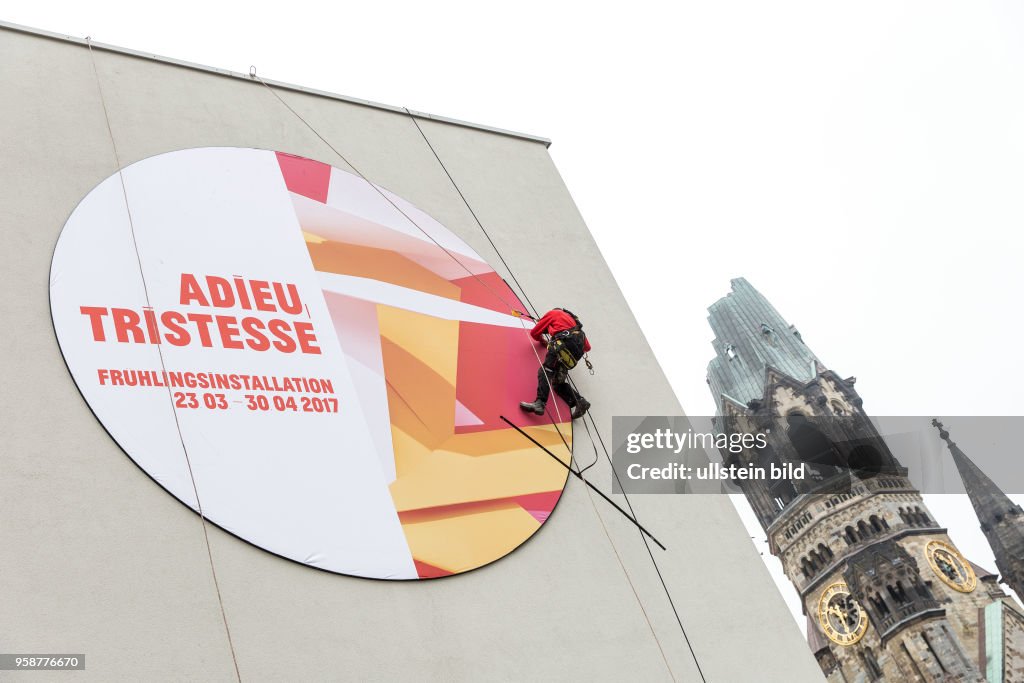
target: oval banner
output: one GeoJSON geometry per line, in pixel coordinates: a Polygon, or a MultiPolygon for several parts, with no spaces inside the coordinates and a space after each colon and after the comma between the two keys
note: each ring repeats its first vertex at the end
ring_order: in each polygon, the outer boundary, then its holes
{"type": "Polygon", "coordinates": [[[64,226],[55,250],[50,273],[50,303],[57,338],[71,374],[94,414],[129,457],[164,489],[223,529],[269,552],[331,572],[385,579],[432,578],[471,570],[505,556],[535,533],[552,511],[565,484],[568,471],[500,420],[513,415],[538,440],[567,461],[571,429],[566,404],[554,403],[558,424],[519,411],[517,402],[534,398],[538,353],[514,311],[525,309],[505,282],[472,248],[414,205],[350,172],[292,154],[244,148],[197,148],[167,153],[140,161],[105,180],[83,199],[64,226]]]}

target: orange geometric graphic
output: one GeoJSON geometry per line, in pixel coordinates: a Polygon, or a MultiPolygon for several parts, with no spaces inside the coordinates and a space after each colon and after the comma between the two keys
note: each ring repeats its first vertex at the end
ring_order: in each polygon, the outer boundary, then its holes
{"type": "Polygon", "coordinates": [[[332,200],[331,188],[341,170],[333,169],[325,186],[323,164],[288,155],[279,156],[282,173],[291,192],[313,267],[332,284],[323,290],[349,365],[358,370],[366,396],[385,396],[391,451],[379,453],[383,469],[394,473],[389,490],[420,579],[469,571],[502,557],[523,543],[548,519],[567,480],[567,470],[505,424],[499,416],[509,416],[567,464],[572,450],[569,407],[555,399],[552,405],[561,422],[520,412],[517,402],[534,397],[538,364],[534,343],[509,308],[526,309],[497,273],[461,241],[427,216],[413,222],[407,216],[425,216],[414,207],[393,212],[381,198],[382,207],[351,207],[332,200]]]}

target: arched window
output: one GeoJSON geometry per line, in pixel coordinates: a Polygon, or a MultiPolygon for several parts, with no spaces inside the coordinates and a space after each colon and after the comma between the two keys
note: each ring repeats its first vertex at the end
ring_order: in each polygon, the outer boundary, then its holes
{"type": "Polygon", "coordinates": [[[873,534],[864,520],[858,520],[857,526],[858,532],[861,538],[867,538],[873,534]]]}
{"type": "Polygon", "coordinates": [[[892,585],[887,585],[886,588],[890,596],[894,601],[895,603],[900,604],[906,603],[907,599],[905,593],[903,593],[902,588],[898,589],[892,585]]]}
{"type": "Polygon", "coordinates": [[[810,423],[806,417],[800,414],[791,414],[787,420],[789,425],[788,436],[800,460],[807,463],[812,470],[816,470],[820,478],[829,478],[841,472],[845,466],[837,451],[831,442],[817,427],[810,423]]]}
{"type": "Polygon", "coordinates": [[[809,555],[811,559],[812,566],[814,567],[816,571],[824,567],[825,563],[821,556],[816,551],[812,550],[809,555]]]}
{"type": "Polygon", "coordinates": [[[879,533],[883,531],[883,527],[882,522],[877,515],[872,515],[869,519],[871,526],[875,533],[879,533]]]}
{"type": "Polygon", "coordinates": [[[831,560],[834,556],[834,554],[829,547],[824,545],[823,543],[819,543],[818,548],[820,554],[823,558],[827,560],[831,560]]]}
{"type": "Polygon", "coordinates": [[[848,545],[852,545],[856,543],[860,540],[852,526],[847,526],[845,529],[845,538],[848,545]]]}
{"type": "Polygon", "coordinates": [[[860,479],[869,479],[879,474],[883,468],[883,458],[881,454],[873,445],[863,444],[856,447],[850,452],[848,460],[849,466],[860,479]]]}
{"type": "Polygon", "coordinates": [[[931,520],[925,512],[923,512],[919,506],[915,506],[915,512],[920,521],[918,522],[922,525],[927,526],[932,524],[931,520]]]}
{"type": "Polygon", "coordinates": [[[876,660],[870,647],[865,647],[862,652],[862,656],[871,681],[879,680],[884,675],[879,665],[876,660]]]}
{"type": "Polygon", "coordinates": [[[876,592],[874,596],[869,596],[869,600],[874,606],[880,616],[889,615],[890,611],[883,597],[877,592],[876,592]]]}

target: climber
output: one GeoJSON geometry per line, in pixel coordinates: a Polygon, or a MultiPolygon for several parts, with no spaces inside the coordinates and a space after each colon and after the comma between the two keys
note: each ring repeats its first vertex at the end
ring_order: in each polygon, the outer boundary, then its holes
{"type": "Polygon", "coordinates": [[[537,321],[530,334],[536,342],[547,345],[547,353],[538,372],[537,399],[532,402],[520,402],[520,409],[543,416],[551,388],[571,407],[571,419],[577,419],[585,415],[591,405],[587,400],[578,394],[568,381],[568,373],[591,348],[579,318],[567,309],[557,308],[549,311],[537,321]]]}

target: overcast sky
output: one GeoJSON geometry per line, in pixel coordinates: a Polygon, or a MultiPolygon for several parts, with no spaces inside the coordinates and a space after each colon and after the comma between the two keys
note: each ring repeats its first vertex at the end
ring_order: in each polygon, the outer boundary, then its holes
{"type": "MultiPolygon", "coordinates": [[[[714,412],[704,376],[711,349],[705,307],[728,292],[730,278],[744,276],[767,296],[826,364],[844,376],[856,374],[865,409],[876,415],[1007,415],[1024,413],[1021,297],[1024,287],[1024,4],[1017,2],[674,2],[629,2],[607,6],[578,2],[282,3],[217,3],[182,0],[170,4],[41,2],[5,6],[3,20],[242,72],[253,65],[268,78],[549,137],[553,156],[686,411],[694,416],[714,412]]],[[[993,570],[991,555],[965,500],[932,497],[928,503],[968,557],[993,570]]],[[[778,561],[766,562],[778,579],[778,561]]],[[[783,578],[783,595],[795,593],[783,578]]]]}

